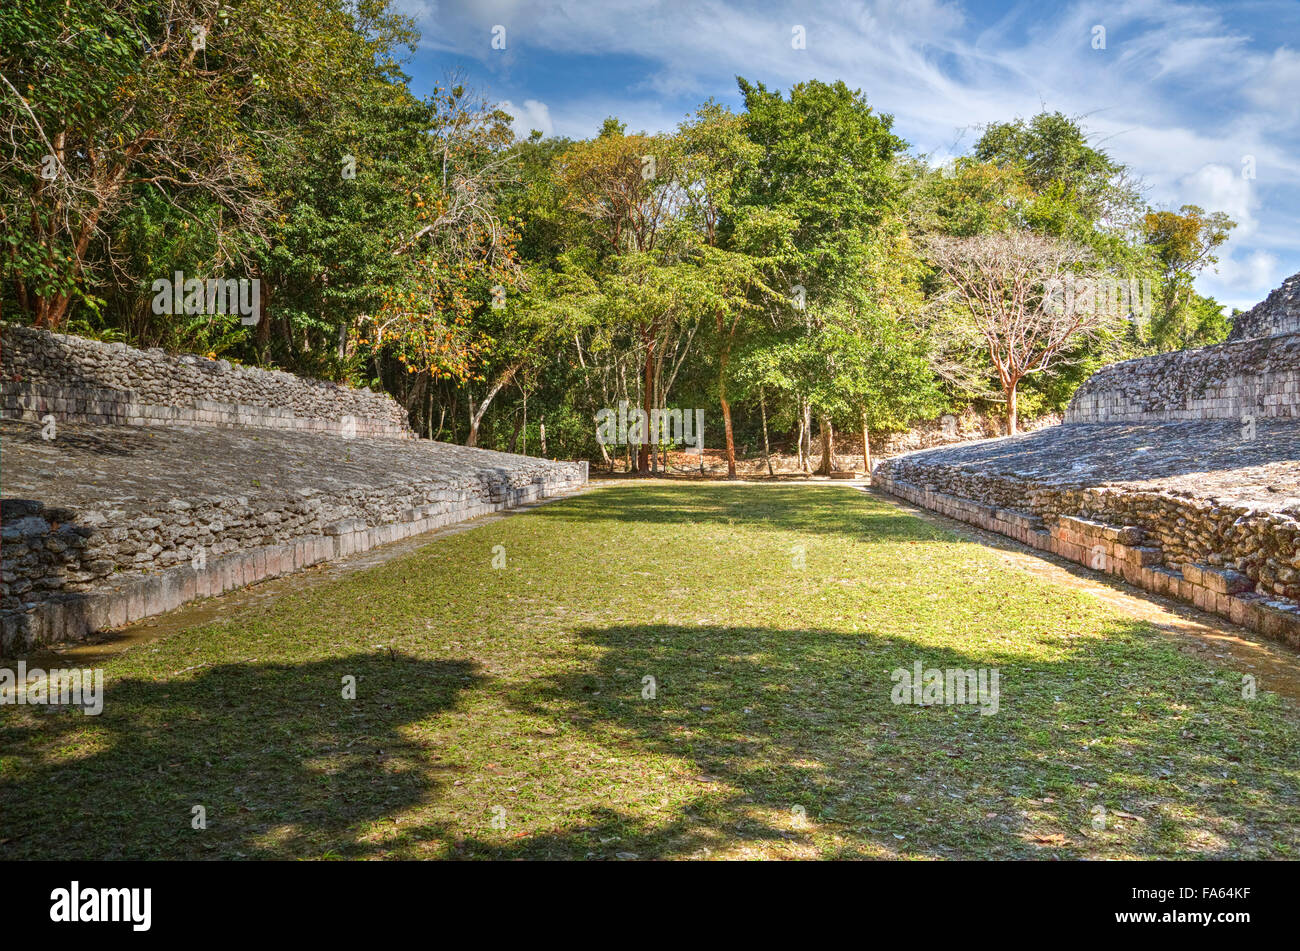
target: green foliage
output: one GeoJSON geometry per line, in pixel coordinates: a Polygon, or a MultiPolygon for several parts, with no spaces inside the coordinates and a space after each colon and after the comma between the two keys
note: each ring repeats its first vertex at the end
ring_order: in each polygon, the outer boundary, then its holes
{"type": "Polygon", "coordinates": [[[860,263],[869,251],[874,228],[882,222],[902,190],[891,164],[907,145],[892,132],[892,116],[877,114],[859,91],[851,91],[842,81],[830,85],[815,80],[793,86],[788,99],[758,83],[738,80],[746,104],[745,133],[763,152],[756,165],[741,181],[740,207],[778,212],[794,225],[787,251],[779,264],[792,285],[805,287],[810,304],[833,300],[853,283],[860,263]]]}
{"type": "Polygon", "coordinates": [[[1073,230],[1080,225],[1121,224],[1140,208],[1138,193],[1127,181],[1126,170],[1103,151],[1091,146],[1078,122],[1060,113],[1042,112],[1027,122],[1021,119],[989,125],[974,148],[973,156],[978,161],[1017,169],[1042,206],[1033,213],[1045,223],[1051,222],[1061,229],[1053,232],[1063,237],[1080,238],[1073,230]]]}
{"type": "Polygon", "coordinates": [[[1198,296],[1193,287],[1194,278],[1203,269],[1217,264],[1216,250],[1225,243],[1236,224],[1223,212],[1209,213],[1195,205],[1184,205],[1179,212],[1150,210],[1144,217],[1142,232],[1145,244],[1153,256],[1160,284],[1160,309],[1152,322],[1151,341],[1158,352],[1212,344],[1226,338],[1229,323],[1216,301],[1198,296]]]}
{"type": "Polygon", "coordinates": [[[919,249],[931,238],[1030,232],[1070,240],[1109,275],[1152,279],[1161,306],[1149,324],[1107,334],[1071,349],[1062,364],[1025,380],[1026,411],[1060,409],[1087,373],[1114,357],[1214,342],[1227,334],[1222,307],[1195,294],[1191,283],[1226,239],[1233,222],[1195,207],[1145,215],[1125,168],[1092,144],[1078,122],[1055,112],[988,126],[971,154],[933,171],[893,132],[893,119],[842,82],[804,81],[784,93],[741,78],[742,112],[708,101],[669,133],[634,133],[610,116],[589,140],[512,136],[509,116],[450,76],[424,101],[412,95],[396,62],[418,37],[389,0],[181,0],[161,6],[145,0],[10,0],[0,11],[0,119],[12,153],[0,159],[0,307],[7,316],[132,344],[198,352],[386,389],[404,404],[420,433],[539,451],[538,424],[546,419],[549,454],[596,456],[593,414],[624,399],[635,405],[722,406],[741,445],[758,440],[760,403],[771,425],[788,431],[810,415],[842,427],[887,433],[975,399],[951,381],[991,373],[986,353],[968,348],[957,376],[926,306],[940,285],[919,249]],[[154,279],[185,276],[257,278],[264,310],[253,327],[230,315],[160,315],[152,312],[154,279]],[[207,31],[201,48],[191,42],[195,25],[207,31]],[[40,174],[52,153],[57,175],[40,174]]]}

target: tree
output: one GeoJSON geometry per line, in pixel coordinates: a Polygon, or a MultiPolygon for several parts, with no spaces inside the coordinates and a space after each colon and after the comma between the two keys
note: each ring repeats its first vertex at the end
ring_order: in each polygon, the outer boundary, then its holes
{"type": "Polygon", "coordinates": [[[1076,272],[1089,257],[1087,250],[1062,240],[1017,231],[962,238],[935,236],[927,245],[930,257],[943,276],[947,288],[938,300],[956,313],[961,325],[959,332],[969,330],[981,341],[991,360],[1005,400],[1008,435],[1018,432],[1016,393],[1022,378],[1054,367],[1065,358],[1071,347],[1099,335],[1113,319],[1103,308],[1065,304],[1063,295],[1052,292],[1080,276],[1076,272]]]}
{"type": "MultiPolygon", "coordinates": [[[[682,198],[673,170],[674,148],[670,136],[624,135],[622,123],[607,119],[598,138],[574,145],[562,155],[559,176],[573,210],[590,220],[601,237],[605,254],[652,254],[657,250],[682,198]]],[[[643,357],[642,376],[642,400],[647,419],[653,407],[654,391],[655,349],[661,331],[659,316],[649,312],[639,329],[643,357]]],[[[638,466],[644,471],[649,468],[649,445],[643,444],[638,451],[638,466]]]]}
{"type": "Polygon", "coordinates": [[[883,312],[868,300],[850,303],[827,328],[822,340],[823,348],[835,354],[833,385],[842,393],[847,415],[859,425],[862,437],[864,472],[871,474],[871,432],[892,432],[904,429],[913,422],[942,411],[943,399],[927,355],[927,342],[917,329],[883,312]]]}
{"type": "Polygon", "coordinates": [[[1090,231],[1100,225],[1124,229],[1140,209],[1137,190],[1129,180],[1129,170],[1101,150],[1090,145],[1079,123],[1059,112],[1041,112],[1026,122],[1021,119],[987,126],[972,152],[975,160],[1018,169],[1041,204],[1035,214],[1041,220],[1029,222],[1034,228],[1077,240],[1086,238],[1075,223],[1090,231]]]}
{"type": "Polygon", "coordinates": [[[1152,334],[1159,350],[1184,349],[1196,342],[1213,343],[1215,339],[1204,339],[1204,332],[1215,325],[1214,321],[1206,322],[1204,302],[1198,302],[1193,286],[1194,279],[1205,267],[1217,264],[1218,259],[1214,252],[1228,240],[1229,233],[1237,225],[1227,214],[1220,212],[1209,214],[1196,205],[1184,205],[1178,212],[1149,210],[1143,221],[1142,234],[1158,265],[1161,290],[1159,315],[1152,323],[1152,334]]]}
{"type": "MultiPolygon", "coordinates": [[[[890,237],[884,227],[905,188],[894,164],[906,144],[892,132],[892,116],[875,113],[861,91],[850,90],[842,81],[831,84],[814,81],[794,85],[787,97],[741,78],[738,82],[745,99],[744,129],[748,138],[763,150],[751,169],[738,180],[737,222],[749,221],[749,233],[760,237],[774,273],[769,285],[784,291],[811,333],[824,324],[827,313],[857,291],[873,256],[880,257],[880,245],[890,237]]],[[[806,381],[799,389],[801,441],[807,437],[813,395],[827,391],[806,381]]],[[[829,464],[833,401],[827,400],[820,416],[825,466],[829,464]]],[[[819,365],[814,341],[812,350],[796,345],[785,352],[802,368],[819,365]]],[[[753,246],[738,233],[737,249],[753,246]]]]}
{"type": "Polygon", "coordinates": [[[784,299],[767,284],[774,263],[758,220],[762,217],[751,209],[738,210],[736,202],[740,179],[751,173],[763,150],[746,136],[743,118],[710,101],[678,129],[677,143],[679,148],[678,179],[685,195],[687,221],[694,228],[699,250],[692,257],[701,270],[697,297],[714,330],[714,341],[718,357],[717,394],[723,415],[728,478],[736,478],[735,440],[728,386],[731,356],[738,342],[754,325],[759,325],[773,302],[784,299]]]}
{"type": "Polygon", "coordinates": [[[262,121],[272,101],[316,102],[338,78],[340,44],[352,41],[366,45],[373,58],[393,39],[396,20],[386,20],[382,3],[365,4],[370,39],[353,29],[359,18],[341,4],[324,0],[249,0],[232,13],[220,0],[186,0],[160,5],[138,0],[13,0],[0,13],[0,135],[15,148],[0,160],[0,223],[6,235],[6,267],[18,303],[41,326],[58,328],[75,300],[93,301],[91,253],[114,217],[148,193],[166,197],[181,216],[188,213],[180,195],[201,196],[222,210],[220,216],[194,222],[214,230],[220,259],[248,262],[232,232],[261,233],[272,208],[257,166],[257,146],[270,132],[262,121]]]}
{"type": "Polygon", "coordinates": [[[892,116],[875,113],[861,92],[850,90],[842,81],[831,84],[814,81],[795,85],[787,98],[741,78],[738,82],[745,101],[744,129],[748,138],[763,150],[751,170],[741,177],[736,206],[779,214],[792,224],[778,263],[790,287],[802,287],[801,306],[816,308],[854,285],[864,256],[876,240],[876,230],[903,191],[892,164],[907,144],[892,133],[892,116]]]}

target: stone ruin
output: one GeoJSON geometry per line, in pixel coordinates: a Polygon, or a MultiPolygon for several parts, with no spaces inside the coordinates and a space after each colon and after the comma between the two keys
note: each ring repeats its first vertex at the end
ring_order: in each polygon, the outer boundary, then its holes
{"type": "Polygon", "coordinates": [[[577,487],[587,481],[587,464],[551,461],[416,439],[400,406],[385,394],[192,356],[175,356],[10,325],[0,325],[0,432],[4,493],[0,503],[0,656],[84,637],[178,607],[183,603],[577,487]]]}
{"type": "Polygon", "coordinates": [[[1224,344],[1126,361],[1103,368],[1080,387],[1072,399],[1063,424],[1028,434],[917,452],[883,461],[872,474],[872,485],[921,506],[1002,534],[1227,618],[1233,622],[1300,647],[1300,273],[1236,320],[1224,344]]]}

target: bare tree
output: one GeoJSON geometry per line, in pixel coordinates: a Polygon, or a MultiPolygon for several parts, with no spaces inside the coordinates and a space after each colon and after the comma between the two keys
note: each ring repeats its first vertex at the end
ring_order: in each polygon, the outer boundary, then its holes
{"type": "Polygon", "coordinates": [[[1079,306],[1075,298],[1062,293],[1067,284],[1077,282],[1092,256],[1087,249],[1069,242],[1028,232],[1007,232],[960,238],[939,235],[928,242],[929,255],[944,277],[945,290],[935,302],[957,316],[960,329],[967,330],[988,352],[1005,397],[1008,434],[1018,432],[1016,390],[1023,377],[1064,364],[1074,346],[1101,333],[1114,317],[1103,307],[1079,306]]]}

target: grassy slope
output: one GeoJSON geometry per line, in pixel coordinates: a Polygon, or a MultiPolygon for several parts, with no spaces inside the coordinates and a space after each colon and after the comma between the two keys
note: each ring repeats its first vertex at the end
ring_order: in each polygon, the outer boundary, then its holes
{"type": "Polygon", "coordinates": [[[632,486],[611,487],[436,541],[415,554],[134,649],[109,664],[106,711],[99,717],[0,707],[0,857],[946,857],[1295,856],[1300,831],[1300,714],[1262,686],[1256,700],[1241,699],[1241,674],[1178,650],[1177,643],[1080,594],[999,565],[995,555],[851,490],[802,486],[632,486]],[[1001,711],[982,717],[976,707],[894,706],[889,672],[919,660],[927,667],[1000,668],[1001,711]],[[206,807],[208,829],[190,829],[194,804],[206,807]],[[344,676],[357,677],[358,699],[341,699],[344,676]],[[643,676],[657,678],[657,699],[641,699],[643,676]],[[492,546],[505,545],[506,568],[492,569],[492,546]],[[1093,829],[1094,806],[1108,810],[1106,829],[1093,829]]]}

